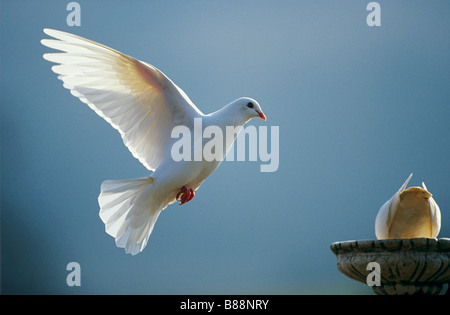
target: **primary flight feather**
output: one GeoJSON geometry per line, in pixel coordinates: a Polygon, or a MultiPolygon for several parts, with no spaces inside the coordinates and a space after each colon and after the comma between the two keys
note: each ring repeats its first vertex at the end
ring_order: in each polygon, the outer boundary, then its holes
{"type": "MultiPolygon", "coordinates": [[[[100,216],[106,227],[106,232],[115,238],[117,246],[134,255],[142,251],[145,247],[159,214],[170,204],[178,200],[183,204],[191,200],[201,184],[217,167],[223,159],[206,160],[189,160],[175,161],[171,155],[171,148],[177,139],[171,137],[172,130],[178,126],[185,126],[191,130],[194,128],[194,119],[201,119],[203,128],[210,126],[218,126],[224,133],[227,126],[242,126],[253,117],[266,118],[259,105],[255,100],[245,97],[237,99],[216,112],[206,115],[201,112],[181,89],[159,70],[151,65],[133,58],[113,49],[87,39],[65,32],[44,28],[44,33],[54,38],[40,40],[43,45],[62,52],[44,54],[44,59],[56,63],[52,68],[67,89],[119,131],[124,143],[130,151],[153,174],[145,178],[122,180],[108,180],[103,182],[98,200],[100,207],[100,216]]],[[[222,159],[233,144],[226,143],[223,152],[222,159]]]]}

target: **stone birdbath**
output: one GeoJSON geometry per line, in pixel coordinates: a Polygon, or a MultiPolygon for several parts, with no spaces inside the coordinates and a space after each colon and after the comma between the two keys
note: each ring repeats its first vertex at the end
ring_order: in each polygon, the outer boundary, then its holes
{"type": "MultiPolygon", "coordinates": [[[[377,263],[379,267],[379,276],[380,280],[376,286],[371,283],[374,293],[382,295],[435,295],[441,293],[444,284],[450,283],[450,238],[415,238],[409,239],[365,240],[336,242],[331,245],[331,249],[337,258],[337,267],[342,273],[351,278],[367,285],[373,269],[367,267],[377,263]]],[[[448,295],[450,291],[450,286],[447,290],[448,295]]]]}

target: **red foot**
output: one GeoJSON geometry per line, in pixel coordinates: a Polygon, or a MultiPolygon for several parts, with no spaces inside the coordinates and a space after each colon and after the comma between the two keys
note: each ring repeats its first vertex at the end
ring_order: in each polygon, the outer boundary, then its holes
{"type": "Polygon", "coordinates": [[[188,188],[185,186],[183,186],[177,194],[176,196],[176,200],[180,201],[180,204],[178,205],[182,205],[191,200],[195,195],[194,191],[192,189],[188,188]]]}

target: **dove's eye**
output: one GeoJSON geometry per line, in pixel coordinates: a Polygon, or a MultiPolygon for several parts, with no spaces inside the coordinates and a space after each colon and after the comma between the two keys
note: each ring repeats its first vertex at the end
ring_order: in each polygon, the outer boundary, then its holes
{"type": "Polygon", "coordinates": [[[247,105],[248,108],[254,108],[254,104],[251,102],[250,101],[247,105]]]}

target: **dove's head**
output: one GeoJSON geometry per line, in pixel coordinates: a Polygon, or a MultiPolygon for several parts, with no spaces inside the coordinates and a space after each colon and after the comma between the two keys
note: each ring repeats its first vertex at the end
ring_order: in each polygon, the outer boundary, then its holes
{"type": "Polygon", "coordinates": [[[254,117],[259,117],[263,119],[264,120],[266,120],[266,117],[257,101],[253,99],[246,97],[242,97],[230,104],[233,108],[237,110],[240,115],[242,115],[246,122],[247,121],[254,117]]]}

